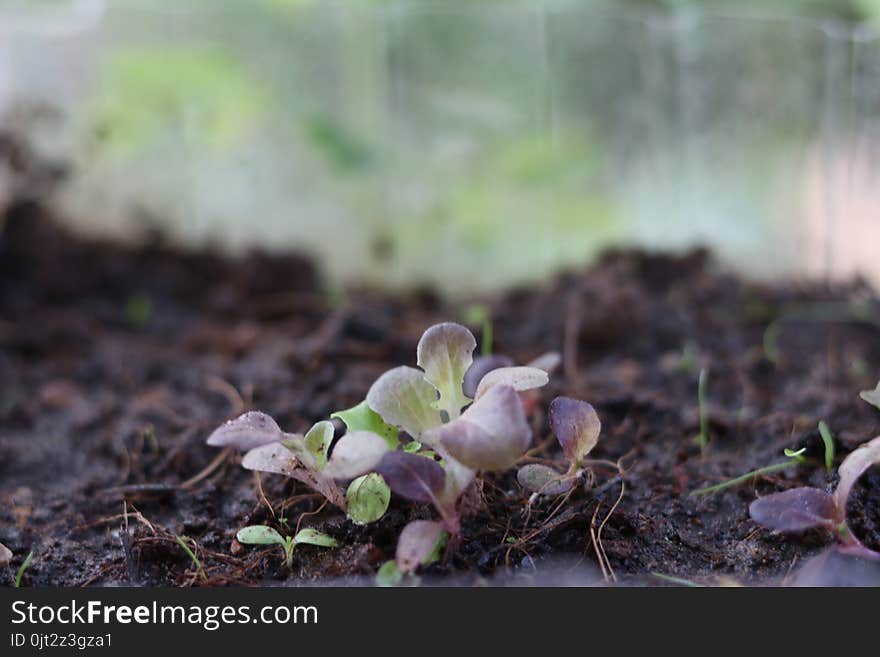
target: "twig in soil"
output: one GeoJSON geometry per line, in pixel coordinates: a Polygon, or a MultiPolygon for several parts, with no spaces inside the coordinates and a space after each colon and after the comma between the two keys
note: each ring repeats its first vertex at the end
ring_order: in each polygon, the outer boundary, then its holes
{"type": "Polygon", "coordinates": [[[300,515],[295,528],[294,535],[299,533],[301,523],[304,517],[318,514],[325,508],[328,502],[325,498],[323,502],[316,510],[309,512],[305,512],[300,515]]]}
{"type": "Polygon", "coordinates": [[[590,535],[603,577],[607,582],[610,576],[612,581],[617,582],[616,576],[608,558],[602,542],[602,533],[607,523],[623,499],[625,492],[624,470],[621,462],[626,455],[618,460],[616,464],[618,475],[612,482],[608,482],[597,495],[599,499],[590,524],[590,535]],[[620,484],[620,492],[616,500],[602,521],[597,531],[595,525],[599,510],[602,506],[601,495],[610,488],[610,484],[615,483],[618,479],[620,484]]]}
{"type": "Polygon", "coordinates": [[[260,475],[258,471],[254,471],[254,476],[256,484],[259,497],[261,502],[265,504],[273,518],[273,520],[277,520],[277,517],[273,508],[271,504],[268,500],[263,490],[262,483],[260,475]]]}
{"type": "Polygon", "coordinates": [[[179,485],[180,489],[189,490],[208,477],[225,462],[228,457],[232,452],[232,448],[228,447],[223,450],[201,471],[192,477],[188,479],[179,485]]]}

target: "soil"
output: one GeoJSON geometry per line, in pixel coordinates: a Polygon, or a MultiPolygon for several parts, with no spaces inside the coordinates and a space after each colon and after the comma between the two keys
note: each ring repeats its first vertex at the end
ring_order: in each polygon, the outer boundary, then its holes
{"type": "MultiPolygon", "coordinates": [[[[263,409],[292,431],[361,401],[373,380],[389,367],[414,363],[416,342],[424,328],[437,321],[460,320],[464,308],[426,291],[397,294],[358,289],[332,295],[304,256],[255,253],[239,258],[178,251],[157,239],[135,248],[81,239],[61,229],[40,202],[21,198],[5,211],[0,242],[0,538],[16,555],[12,564],[0,567],[0,581],[11,582],[24,554],[35,554],[22,580],[27,585],[235,585],[370,584],[377,567],[393,556],[397,535],[408,520],[432,516],[431,508],[395,499],[381,522],[357,527],[299,483],[272,475],[257,477],[204,442],[215,426],[247,409],[263,409]],[[266,522],[287,533],[298,523],[335,535],[342,547],[330,550],[301,545],[288,571],[279,549],[254,549],[233,542],[237,528],[266,522]],[[202,571],[177,542],[186,535],[202,571]]],[[[564,360],[532,417],[536,440],[528,459],[562,463],[543,410],[556,394],[584,398],[596,406],[604,426],[592,457],[618,463],[622,470],[597,464],[571,497],[530,502],[512,472],[478,479],[464,520],[461,540],[445,561],[427,568],[422,576],[438,583],[589,583],[664,584],[674,577],[705,584],[784,582],[808,559],[834,544],[834,537],[821,530],[783,537],[758,528],[747,515],[755,496],[803,484],[833,489],[836,476],[826,474],[817,422],[824,418],[836,436],[837,459],[880,432],[880,413],[857,398],[859,390],[875,387],[880,369],[880,300],[865,284],[751,283],[724,270],[705,251],[673,256],[628,251],[609,253],[590,269],[560,276],[552,282],[483,300],[492,310],[496,350],[522,363],[551,350],[561,352],[564,360]],[[708,496],[689,496],[694,490],[784,459],[783,448],[804,449],[809,462],[708,496]],[[700,369],[706,369],[710,443],[703,452],[694,440],[699,430],[697,383],[700,369]]],[[[861,478],[849,506],[850,525],[867,546],[880,547],[880,473],[876,467],[861,478]]]]}

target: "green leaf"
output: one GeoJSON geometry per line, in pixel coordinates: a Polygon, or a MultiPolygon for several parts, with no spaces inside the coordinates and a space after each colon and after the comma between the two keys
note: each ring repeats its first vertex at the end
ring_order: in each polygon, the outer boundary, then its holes
{"type": "Polygon", "coordinates": [[[377,473],[370,473],[353,480],[346,491],[348,516],[356,524],[368,524],[379,520],[387,511],[391,497],[391,491],[382,476],[377,473]]]}
{"type": "Polygon", "coordinates": [[[473,361],[472,353],[476,345],[475,338],[467,328],[455,323],[448,322],[435,325],[427,329],[419,341],[417,348],[417,363],[424,371],[424,377],[439,391],[439,398],[435,404],[435,408],[446,412],[450,420],[457,418],[460,414],[462,408],[472,401],[463,394],[462,384],[465,374],[473,361]]]}
{"type": "Polygon", "coordinates": [[[398,432],[397,428],[386,423],[378,413],[371,409],[366,400],[351,408],[333,413],[329,417],[341,419],[349,432],[358,431],[370,431],[379,435],[385,439],[391,449],[396,449],[399,443],[398,432]]]}
{"type": "Polygon", "coordinates": [[[437,391],[425,378],[423,372],[412,367],[400,366],[384,373],[371,387],[367,395],[368,406],[387,422],[405,431],[416,440],[427,430],[440,426],[442,422],[439,412],[434,408],[434,403],[437,399],[437,391]]]}
{"type": "Polygon", "coordinates": [[[421,442],[415,441],[411,441],[403,446],[403,451],[410,453],[417,453],[421,450],[422,446],[421,442]]]}
{"type": "Polygon", "coordinates": [[[236,537],[239,543],[253,545],[269,545],[276,544],[284,546],[286,542],[284,538],[274,529],[270,527],[261,525],[250,526],[240,529],[237,533],[236,537]]]}
{"type": "Polygon", "coordinates": [[[313,456],[318,469],[322,469],[326,464],[334,434],[334,430],[332,422],[328,421],[320,421],[312,426],[312,428],[304,435],[304,443],[307,449],[313,456]]]}
{"type": "Polygon", "coordinates": [[[835,445],[833,436],[828,426],[824,421],[820,421],[818,427],[819,432],[824,444],[824,451],[826,471],[830,474],[832,470],[835,457],[835,445]]]}
{"type": "Polygon", "coordinates": [[[376,582],[379,587],[393,587],[397,586],[402,582],[404,575],[397,567],[396,561],[390,560],[385,563],[378,571],[376,575],[376,582]]]}
{"type": "Polygon", "coordinates": [[[310,528],[300,530],[293,539],[294,544],[306,544],[324,547],[337,547],[338,543],[334,538],[326,534],[310,528]]]}

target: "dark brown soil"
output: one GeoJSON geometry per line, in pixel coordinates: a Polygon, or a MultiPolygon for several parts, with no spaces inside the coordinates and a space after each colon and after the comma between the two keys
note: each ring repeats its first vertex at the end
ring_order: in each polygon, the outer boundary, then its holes
{"type": "MultiPolygon", "coordinates": [[[[364,583],[393,552],[397,535],[408,519],[432,515],[430,508],[395,500],[386,518],[373,526],[357,527],[294,481],[264,474],[262,485],[231,456],[207,477],[181,487],[219,455],[203,441],[216,425],[247,408],[271,413],[287,430],[301,430],[332,412],[360,401],[373,380],[388,367],[414,363],[417,338],[433,322],[461,318],[462,310],[427,292],[399,295],[351,290],[342,301],[325,293],[319,276],[304,257],[255,254],[239,259],[174,251],[158,242],[134,249],[76,239],[54,225],[38,203],[23,201],[8,208],[0,242],[0,538],[17,556],[0,574],[5,585],[28,550],[35,554],[23,582],[28,585],[153,585],[298,584],[318,580],[364,583]],[[292,572],[283,567],[280,550],[243,548],[232,541],[238,527],[267,521],[286,532],[300,521],[338,537],[341,549],[298,548],[292,572]],[[205,580],[174,537],[194,538],[205,580]]],[[[823,465],[817,422],[823,418],[836,434],[838,458],[880,432],[880,413],[857,398],[880,377],[880,300],[864,285],[755,285],[724,272],[703,251],[675,257],[626,252],[609,254],[590,270],[565,275],[544,287],[515,291],[491,301],[496,349],[522,363],[551,349],[564,353],[564,365],[541,395],[543,408],[558,393],[583,398],[597,406],[604,431],[592,457],[621,462],[625,489],[613,468],[595,467],[592,490],[581,488],[567,500],[538,501],[530,507],[512,472],[480,480],[455,554],[426,574],[468,584],[492,576],[556,584],[603,581],[596,554],[600,546],[619,581],[663,583],[654,573],[702,582],[779,582],[809,557],[833,544],[833,536],[819,531],[793,536],[772,535],[749,520],[747,506],[756,496],[796,485],[834,486],[823,465]],[[688,497],[692,490],[782,460],[785,447],[805,447],[811,463],[706,497],[688,497]],[[711,442],[703,455],[693,439],[698,431],[697,380],[700,368],[707,368],[711,442]],[[596,546],[590,535],[607,518],[596,546]]],[[[880,547],[877,469],[862,478],[851,513],[852,527],[868,546],[880,547]]],[[[537,459],[561,460],[540,408],[534,417],[537,459]]]]}

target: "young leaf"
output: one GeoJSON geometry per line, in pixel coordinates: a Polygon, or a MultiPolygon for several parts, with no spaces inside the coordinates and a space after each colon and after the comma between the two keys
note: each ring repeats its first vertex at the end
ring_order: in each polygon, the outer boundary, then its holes
{"type": "Polygon", "coordinates": [[[573,463],[579,463],[593,448],[596,444],[601,430],[601,423],[595,409],[589,404],[583,401],[565,397],[556,397],[550,405],[550,425],[553,432],[563,449],[566,458],[573,463]]]}
{"type": "Polygon", "coordinates": [[[524,488],[531,492],[549,496],[556,496],[568,492],[574,485],[574,479],[570,477],[565,477],[549,466],[535,463],[526,465],[520,468],[517,473],[517,480],[524,488]]]}
{"type": "Polygon", "coordinates": [[[393,492],[407,499],[418,502],[437,502],[443,491],[445,480],[445,473],[443,469],[437,462],[419,455],[399,451],[387,452],[375,469],[385,480],[393,492]]]}
{"type": "Polygon", "coordinates": [[[370,408],[381,416],[386,422],[406,431],[412,437],[418,440],[423,432],[441,424],[440,414],[432,407],[437,399],[437,392],[431,384],[426,381],[422,372],[411,367],[401,366],[385,372],[371,387],[367,395],[367,402],[370,408]]]}
{"type": "Polygon", "coordinates": [[[283,434],[275,420],[268,415],[258,411],[250,411],[226,422],[215,430],[207,439],[207,444],[220,447],[230,446],[243,451],[282,440],[283,434]]]}
{"type": "Polygon", "coordinates": [[[285,546],[286,542],[284,538],[274,529],[270,527],[261,525],[255,525],[242,528],[237,532],[236,537],[239,543],[254,545],[265,545],[276,544],[285,546]]]}
{"type": "Polygon", "coordinates": [[[351,408],[333,413],[329,417],[341,419],[345,424],[348,432],[361,431],[370,431],[384,438],[388,444],[390,449],[396,449],[399,443],[398,430],[385,422],[379,414],[369,407],[367,399],[351,408]]]}
{"type": "Polygon", "coordinates": [[[480,382],[487,373],[493,370],[503,367],[508,367],[514,364],[512,359],[503,355],[489,355],[475,358],[473,362],[465,374],[462,385],[464,395],[469,398],[473,399],[476,394],[477,388],[480,382]]]}
{"type": "Polygon", "coordinates": [[[332,422],[324,420],[316,423],[311,428],[304,436],[304,444],[315,460],[318,469],[323,468],[326,464],[332,442],[334,435],[334,428],[332,422]]]}
{"type": "Polygon", "coordinates": [[[469,403],[470,399],[463,394],[462,385],[465,374],[473,362],[472,353],[476,346],[476,339],[466,327],[455,323],[448,322],[435,325],[427,329],[422,336],[417,347],[417,363],[424,371],[424,377],[439,392],[439,398],[434,405],[436,409],[446,411],[449,418],[455,418],[459,416],[462,407],[469,403]]]}
{"type": "Polygon", "coordinates": [[[796,532],[823,526],[833,529],[837,525],[835,504],[832,496],[819,489],[808,487],[800,487],[765,496],[753,501],[749,507],[749,514],[754,521],[771,530],[782,532],[796,532]]]}
{"type": "Polygon", "coordinates": [[[434,521],[417,520],[406,525],[399,536],[395,556],[398,569],[403,573],[411,572],[428,560],[442,536],[444,531],[442,524],[434,521]]]}
{"type": "Polygon", "coordinates": [[[348,510],[348,517],[357,524],[362,525],[377,521],[384,515],[388,508],[391,496],[391,491],[382,476],[377,473],[369,473],[352,481],[348,487],[346,495],[348,510]]]}
{"type": "Polygon", "coordinates": [[[847,500],[854,485],[862,474],[873,465],[880,462],[880,435],[872,440],[861,445],[853,451],[843,460],[838,469],[840,479],[834,494],[834,502],[841,522],[845,519],[847,500]]]}
{"type": "Polygon", "coordinates": [[[398,568],[395,560],[389,560],[381,566],[376,575],[376,584],[380,587],[393,587],[397,586],[403,581],[404,573],[400,572],[398,568]]]}
{"type": "Polygon", "coordinates": [[[293,538],[294,544],[308,544],[323,547],[336,547],[338,544],[334,538],[326,534],[310,528],[306,528],[299,531],[293,538]]]}
{"type": "Polygon", "coordinates": [[[4,544],[0,543],[0,566],[6,565],[12,560],[13,556],[13,552],[7,547],[4,544]]]}
{"type": "Polygon", "coordinates": [[[867,390],[860,392],[861,399],[874,406],[880,411],[880,382],[878,382],[877,387],[873,390],[867,390]]]}
{"type": "Polygon", "coordinates": [[[557,352],[548,352],[527,363],[527,366],[541,369],[550,374],[558,368],[562,361],[561,355],[557,352]]]}
{"type": "Polygon", "coordinates": [[[255,448],[247,452],[242,460],[242,466],[247,469],[284,475],[300,481],[322,495],[332,504],[343,510],[346,510],[346,503],[341,491],[333,480],[322,473],[301,463],[289,449],[282,443],[275,443],[255,448]]]}
{"type": "Polygon", "coordinates": [[[301,467],[292,451],[280,443],[271,443],[249,450],[242,459],[242,466],[246,469],[285,475],[292,477],[297,468],[301,467]]]}
{"type": "Polygon", "coordinates": [[[387,442],[376,434],[369,431],[355,431],[344,435],[338,441],[323,472],[325,476],[336,479],[352,479],[373,470],[376,465],[389,450],[387,442]]]}
{"type": "Polygon", "coordinates": [[[549,376],[544,370],[532,367],[507,367],[495,369],[487,373],[482,379],[476,391],[475,400],[479,400],[493,385],[509,385],[517,391],[523,391],[541,387],[549,383],[549,376]]]}
{"type": "Polygon", "coordinates": [[[319,458],[320,454],[316,455],[313,450],[308,447],[305,436],[298,434],[284,433],[281,443],[295,458],[298,463],[311,470],[316,471],[322,467],[319,463],[319,458]]]}
{"type": "Polygon", "coordinates": [[[461,417],[440,427],[431,430],[426,435],[430,442],[441,445],[446,452],[466,467],[477,470],[502,470],[512,465],[526,450],[531,442],[531,429],[526,421],[523,406],[514,388],[506,385],[495,385],[466,410],[461,417]]]}
{"type": "Polygon", "coordinates": [[[452,507],[461,495],[475,478],[476,474],[475,470],[467,467],[456,460],[448,454],[440,450],[440,455],[443,459],[445,463],[445,482],[443,495],[442,499],[448,506],[452,507]]]}

